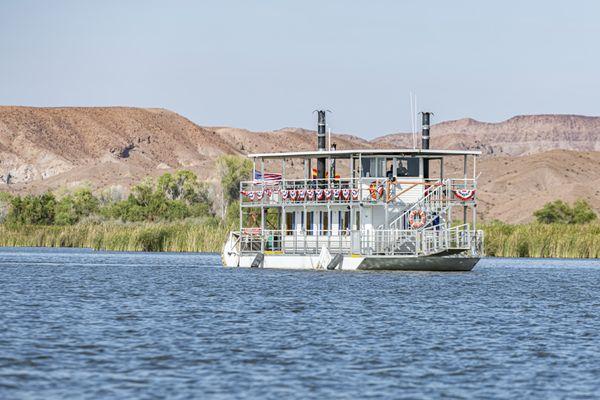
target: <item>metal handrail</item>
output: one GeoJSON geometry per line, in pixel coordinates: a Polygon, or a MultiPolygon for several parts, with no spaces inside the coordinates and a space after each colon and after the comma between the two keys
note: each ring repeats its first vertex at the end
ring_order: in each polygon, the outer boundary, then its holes
{"type": "Polygon", "coordinates": [[[323,230],[319,232],[272,230],[253,230],[240,233],[241,252],[271,251],[286,254],[318,254],[324,245],[331,253],[371,255],[410,255],[414,256],[435,254],[447,250],[470,251],[475,254],[479,254],[483,248],[483,232],[471,230],[469,223],[449,228],[445,225],[419,230],[376,229],[372,230],[323,230]]]}
{"type": "MultiPolygon", "coordinates": [[[[431,199],[431,198],[441,194],[444,194],[433,200],[441,200],[446,193],[441,193],[446,190],[449,179],[445,180],[440,182],[441,184],[434,187],[434,189],[429,191],[427,195],[424,196],[416,202],[411,205],[407,208],[396,218],[389,224],[390,228],[396,228],[399,221],[406,220],[409,216],[411,212],[417,209],[417,206],[421,206],[431,199]]],[[[425,228],[426,226],[422,227],[425,228]]]]}

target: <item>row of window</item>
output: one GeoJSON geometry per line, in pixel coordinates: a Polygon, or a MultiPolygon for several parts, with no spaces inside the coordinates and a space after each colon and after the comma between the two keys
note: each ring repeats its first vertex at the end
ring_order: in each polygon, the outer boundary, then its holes
{"type": "Polygon", "coordinates": [[[403,177],[419,177],[419,170],[420,160],[416,157],[405,157],[401,158],[397,157],[390,158],[384,157],[367,157],[361,159],[361,163],[362,177],[378,177],[382,178],[403,177]]]}
{"type": "MultiPolygon", "coordinates": [[[[309,235],[326,235],[329,231],[336,232],[349,232],[351,229],[351,212],[349,211],[307,211],[306,213],[302,211],[294,212],[286,212],[285,221],[285,229],[288,235],[301,231],[305,232],[309,235]]],[[[357,209],[355,212],[355,221],[359,221],[360,213],[357,209]]]]}

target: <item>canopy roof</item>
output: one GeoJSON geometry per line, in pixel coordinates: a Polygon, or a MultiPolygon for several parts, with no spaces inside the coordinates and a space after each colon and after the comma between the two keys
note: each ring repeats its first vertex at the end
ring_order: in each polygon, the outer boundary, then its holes
{"type": "Polygon", "coordinates": [[[349,158],[353,155],[370,156],[386,155],[395,156],[399,155],[404,156],[428,156],[432,157],[449,156],[463,156],[470,155],[474,156],[481,155],[481,151],[446,150],[428,149],[430,150],[416,149],[352,149],[348,150],[309,151],[298,152],[264,153],[247,154],[251,158],[273,159],[290,158],[318,158],[322,157],[335,158],[349,158]]]}

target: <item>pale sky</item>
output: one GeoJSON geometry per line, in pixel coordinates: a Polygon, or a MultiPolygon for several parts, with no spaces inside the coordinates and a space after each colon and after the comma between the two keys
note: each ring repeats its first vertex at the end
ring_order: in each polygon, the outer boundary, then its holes
{"type": "Polygon", "coordinates": [[[388,133],[410,130],[409,92],[416,92],[420,109],[435,112],[434,122],[467,117],[493,122],[519,114],[552,113],[599,115],[600,91],[600,1],[306,1],[44,1],[0,0],[0,105],[59,106],[109,106],[162,107],[178,112],[200,125],[225,125],[257,130],[270,130],[290,126],[315,128],[314,108],[323,107],[334,111],[328,117],[332,130],[369,138],[388,133]]]}

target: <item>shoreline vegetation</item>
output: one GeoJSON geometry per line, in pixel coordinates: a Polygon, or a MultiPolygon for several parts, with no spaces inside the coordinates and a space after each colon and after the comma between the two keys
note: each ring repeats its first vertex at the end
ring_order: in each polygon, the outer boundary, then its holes
{"type": "MultiPolygon", "coordinates": [[[[230,225],[212,223],[200,220],[191,219],[182,221],[166,222],[118,223],[114,222],[94,223],[84,223],[67,226],[53,226],[35,225],[13,226],[0,225],[0,247],[77,247],[111,251],[200,252],[220,252],[230,230],[230,225]]],[[[485,233],[485,256],[497,257],[568,258],[600,258],[600,223],[581,225],[547,224],[535,223],[512,225],[496,222],[481,225],[485,233]]]]}
{"type": "MultiPolygon", "coordinates": [[[[96,194],[88,188],[78,188],[70,192],[20,196],[0,192],[0,247],[77,247],[113,251],[220,252],[230,230],[238,226],[238,195],[240,181],[249,180],[252,168],[250,161],[240,157],[227,155],[219,158],[216,167],[221,181],[214,183],[200,182],[193,172],[184,170],[165,174],[155,180],[148,179],[132,187],[127,196],[115,187],[96,194]]],[[[548,204],[534,213],[535,223],[511,225],[496,220],[477,226],[485,232],[485,255],[499,257],[572,258],[600,258],[600,223],[594,210],[582,199],[571,205],[558,200],[548,204]]]]}
{"type": "Polygon", "coordinates": [[[527,224],[512,225],[499,222],[493,222],[481,226],[485,233],[484,251],[486,256],[497,257],[561,258],[600,258],[600,223],[591,223],[579,225],[570,225],[559,223],[544,224],[536,222],[527,224]]]}
{"type": "Polygon", "coordinates": [[[90,248],[96,250],[119,251],[178,252],[219,252],[231,228],[221,224],[205,223],[207,221],[189,220],[175,222],[137,223],[119,223],[109,222],[97,224],[89,224],[85,223],[68,226],[46,226],[38,225],[16,226],[6,226],[0,225],[0,247],[63,247],[90,248]]]}

